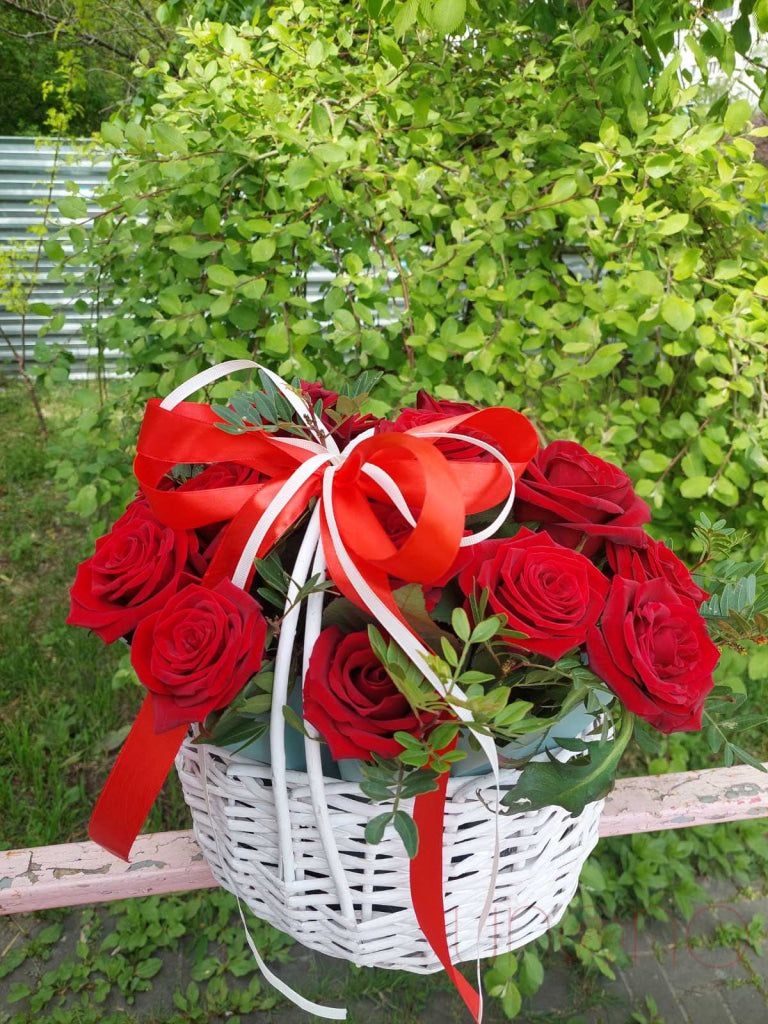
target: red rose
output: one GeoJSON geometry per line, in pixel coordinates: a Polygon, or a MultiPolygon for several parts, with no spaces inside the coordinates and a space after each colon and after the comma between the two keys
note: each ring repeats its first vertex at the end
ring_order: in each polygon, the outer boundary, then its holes
{"type": "Polygon", "coordinates": [[[635,494],[630,478],[618,467],[592,455],[578,443],[566,441],[556,441],[537,452],[518,483],[514,514],[517,522],[536,521],[557,541],[567,547],[576,548],[584,541],[582,552],[588,556],[596,554],[605,540],[637,547],[643,546],[647,537],[641,525],[651,519],[649,506],[635,494]]]}
{"type": "Polygon", "coordinates": [[[384,502],[372,501],[369,506],[389,538],[399,548],[412,532],[413,528],[395,506],[384,502]]]}
{"type": "Polygon", "coordinates": [[[191,559],[197,568],[198,543],[194,532],[174,530],[161,524],[155,519],[145,498],[139,495],[130,505],[108,534],[97,541],[95,553],[78,567],[74,583],[70,591],[71,601],[67,623],[93,630],[108,644],[134,630],[140,620],[165,604],[178,588],[180,576],[191,559]]]}
{"type": "Polygon", "coordinates": [[[691,599],[698,608],[710,595],[694,582],[688,569],[666,544],[648,537],[646,546],[642,548],[632,548],[607,542],[605,546],[608,564],[616,575],[639,582],[657,578],[664,579],[680,597],[691,599]]]}
{"type": "Polygon", "coordinates": [[[437,413],[442,417],[454,416],[477,411],[477,407],[467,402],[456,402],[438,399],[431,396],[426,390],[422,389],[417,392],[416,409],[437,413]]]}
{"type": "MultiPolygon", "coordinates": [[[[211,489],[255,484],[268,479],[257,469],[233,462],[223,462],[210,465],[196,475],[189,478],[179,485],[178,492],[198,491],[211,489]]],[[[217,540],[227,521],[220,521],[197,528],[196,532],[207,547],[204,555],[206,562],[210,561],[214,549],[213,542],[217,540]]]]}
{"type": "Polygon", "coordinates": [[[526,638],[509,642],[555,660],[585,642],[588,633],[600,616],[608,589],[608,582],[601,572],[584,556],[555,542],[545,534],[537,534],[523,528],[512,538],[486,541],[477,546],[475,559],[460,575],[459,584],[466,595],[489,588],[488,611],[507,615],[507,628],[526,633],[526,638]]]}
{"type": "Polygon", "coordinates": [[[708,635],[705,624],[692,602],[679,596],[667,582],[660,579],[638,582],[617,576],[612,581],[600,626],[592,629],[586,641],[590,667],[613,691],[628,709],[646,720],[661,732],[700,730],[702,710],[705,698],[714,685],[712,674],[720,655],[708,635]]]}
{"type": "MultiPolygon", "coordinates": [[[[403,409],[392,423],[386,423],[379,428],[385,431],[405,431],[420,425],[430,423],[454,416],[476,412],[477,408],[469,403],[453,402],[436,399],[423,390],[417,394],[417,408],[403,409]]],[[[435,447],[444,454],[446,458],[464,461],[478,461],[487,462],[494,461],[494,456],[489,452],[467,441],[459,440],[440,439],[434,441],[435,447]]],[[[487,443],[493,443],[493,439],[479,431],[461,427],[458,432],[470,437],[476,437],[487,443]]]]}
{"type": "Polygon", "coordinates": [[[267,627],[258,602],[225,579],[212,588],[207,588],[192,580],[183,587],[158,611],[142,620],[136,630],[131,647],[131,662],[139,678],[152,694],[155,731],[162,732],[184,723],[201,721],[212,711],[226,707],[261,666],[267,627]]]}
{"type": "Polygon", "coordinates": [[[346,634],[337,626],[331,626],[322,631],[313,648],[303,689],[303,715],[322,735],[335,759],[351,758],[370,761],[373,752],[383,757],[395,757],[403,748],[393,737],[396,731],[418,734],[423,723],[397,688],[372,650],[366,630],[346,634]]]}
{"type": "Polygon", "coordinates": [[[181,491],[194,491],[258,483],[262,478],[262,474],[257,469],[233,462],[222,462],[209,465],[199,473],[181,483],[177,489],[181,491]]]}
{"type": "MultiPolygon", "coordinates": [[[[376,426],[380,422],[378,418],[370,414],[361,415],[357,414],[348,417],[338,423],[323,413],[320,418],[324,425],[342,446],[364,431],[376,426]]],[[[323,387],[319,382],[312,382],[300,381],[301,391],[314,408],[319,398],[322,402],[323,410],[335,405],[339,398],[339,394],[323,387]]]]}

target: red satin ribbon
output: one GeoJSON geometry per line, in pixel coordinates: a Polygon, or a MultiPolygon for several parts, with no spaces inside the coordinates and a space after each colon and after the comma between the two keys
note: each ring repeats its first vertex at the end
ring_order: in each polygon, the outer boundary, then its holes
{"type": "MultiPolygon", "coordinates": [[[[410,629],[393,599],[390,577],[427,584],[442,576],[455,561],[467,515],[493,508],[509,497],[509,472],[499,463],[450,460],[434,447],[437,440],[419,436],[435,432],[482,433],[499,448],[519,478],[538,446],[535,430],[524,416],[509,409],[495,408],[446,418],[400,433],[378,434],[360,443],[333,473],[333,512],[347,553],[376,596],[410,629]],[[366,463],[388,473],[415,514],[416,526],[398,549],[370,509],[369,500],[389,501],[379,485],[362,471],[366,463]]],[[[153,399],[148,405],[140,433],[134,467],[136,478],[159,520],[175,529],[191,529],[223,521],[229,521],[203,582],[210,587],[232,574],[249,537],[270,502],[296,469],[314,453],[260,431],[233,436],[218,429],[218,416],[207,406],[185,401],[171,411],[153,399]],[[269,479],[252,484],[196,491],[161,490],[159,486],[166,473],[177,464],[212,464],[232,461],[251,467],[269,479]]],[[[147,697],[95,807],[89,826],[90,838],[125,859],[167,775],[186,732],[186,725],[158,735],[152,729],[151,697],[147,697]]],[[[451,964],[445,929],[442,881],[442,835],[447,773],[436,791],[416,798],[414,812],[420,838],[419,854],[411,863],[411,887],[415,912],[426,937],[477,1021],[480,1007],[479,995],[451,964]]],[[[265,537],[257,556],[265,554],[303,515],[310,500],[320,496],[325,465],[293,495],[265,537]]],[[[326,508],[321,508],[321,538],[330,576],[341,592],[356,604],[363,604],[339,563],[329,533],[326,508]]]]}
{"type": "Polygon", "coordinates": [[[188,730],[185,724],[159,734],[154,732],[151,694],[147,694],[136,719],[94,808],[89,827],[89,835],[94,841],[122,859],[127,860],[133,842],[145,820],[171,768],[175,757],[188,730]]]}
{"type": "MultiPolygon", "coordinates": [[[[451,962],[445,923],[443,858],[443,831],[445,803],[449,772],[445,771],[438,779],[438,789],[415,798],[413,817],[418,829],[419,843],[417,854],[410,862],[410,884],[412,903],[417,920],[430,945],[476,1022],[480,1020],[481,1001],[479,994],[451,962]]],[[[447,750],[455,747],[455,740],[447,750]]]]}

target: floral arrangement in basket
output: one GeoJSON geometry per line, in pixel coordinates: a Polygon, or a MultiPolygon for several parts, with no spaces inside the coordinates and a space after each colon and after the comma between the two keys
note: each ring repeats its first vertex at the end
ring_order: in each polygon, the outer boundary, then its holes
{"type": "MultiPolygon", "coordinates": [[[[140,492],[77,572],[68,622],[94,631],[108,644],[123,638],[147,698],[91,819],[92,838],[125,857],[191,725],[200,743],[308,772],[307,757],[273,746],[285,725],[327,777],[355,780],[361,794],[383,808],[366,820],[365,839],[377,845],[391,824],[414,861],[432,856],[415,821],[440,830],[447,778],[516,770],[515,785],[503,787],[500,810],[510,815],[556,804],[575,816],[607,793],[634,727],[665,732],[702,729],[704,715],[713,749],[757,763],[727,736],[704,702],[734,697],[713,687],[720,646],[762,636],[768,624],[754,585],[761,566],[724,557],[739,537],[702,515],[696,534],[703,553],[694,576],[666,544],[649,536],[650,511],[625,472],[569,440],[541,446],[528,419],[510,409],[485,410],[419,393],[415,404],[384,420],[362,412],[376,375],[365,374],[336,393],[317,383],[287,383],[256,364],[237,360],[205,372],[147,409],[134,464],[140,492]],[[202,405],[183,400],[230,371],[256,368],[259,381],[220,404],[202,405]],[[306,605],[305,643],[295,643],[297,619],[306,605]]],[[[417,877],[441,903],[441,865],[428,860],[417,877]]],[[[445,967],[443,935],[426,935],[445,967]]],[[[414,904],[423,899],[411,875],[414,904]]]]}

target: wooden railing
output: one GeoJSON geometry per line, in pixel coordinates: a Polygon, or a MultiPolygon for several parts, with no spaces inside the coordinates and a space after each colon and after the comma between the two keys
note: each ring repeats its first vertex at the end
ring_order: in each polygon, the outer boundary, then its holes
{"type": "MultiPolygon", "coordinates": [[[[216,885],[191,830],[141,835],[133,847],[131,864],[120,861],[93,843],[85,842],[0,852],[0,915],[206,888],[216,885]]],[[[619,780],[607,801],[600,828],[600,836],[614,836],[768,816],[768,775],[746,766],[619,780]]]]}

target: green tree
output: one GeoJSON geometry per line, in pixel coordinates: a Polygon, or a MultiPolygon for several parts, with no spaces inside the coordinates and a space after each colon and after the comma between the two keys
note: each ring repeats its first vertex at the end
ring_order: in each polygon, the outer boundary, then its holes
{"type": "Polygon", "coordinates": [[[140,0],[114,0],[110,4],[98,0],[0,0],[0,93],[4,97],[0,112],[0,134],[13,135],[44,134],[51,128],[47,123],[47,103],[42,91],[63,51],[71,53],[83,67],[87,75],[77,93],[77,107],[69,129],[76,134],[87,134],[98,128],[99,123],[134,92],[133,63],[142,47],[158,58],[171,42],[172,32],[159,24],[151,7],[140,0]]]}
{"type": "Polygon", "coordinates": [[[571,437],[626,466],[654,508],[659,532],[678,541],[691,534],[692,505],[751,529],[756,549],[764,544],[768,519],[766,391],[768,265],[762,228],[768,173],[755,159],[751,106],[744,99],[699,103],[700,88],[682,67],[678,44],[701,46],[712,17],[684,0],[639,0],[629,5],[509,2],[471,9],[471,30],[446,38],[417,24],[397,40],[381,3],[279,1],[258,19],[238,25],[201,22],[179,30],[184,53],[176,72],[167,61],[144,63],[137,73],[155,93],[151,106],[105,124],[101,136],[114,150],[113,170],[95,218],[76,197],[66,201],[75,261],[94,265],[86,284],[112,312],[96,327],[97,344],[120,350],[127,377],[108,385],[123,403],[89,408],[73,427],[60,452],[59,479],[80,494],[75,505],[89,514],[131,491],[127,446],[144,401],[215,360],[256,355],[286,374],[324,378],[331,387],[346,373],[376,366],[386,371],[372,408],[381,409],[426,388],[442,397],[512,405],[532,415],[544,438],[571,437]],[[326,273],[319,298],[307,291],[307,274],[319,265],[326,273]]]}

